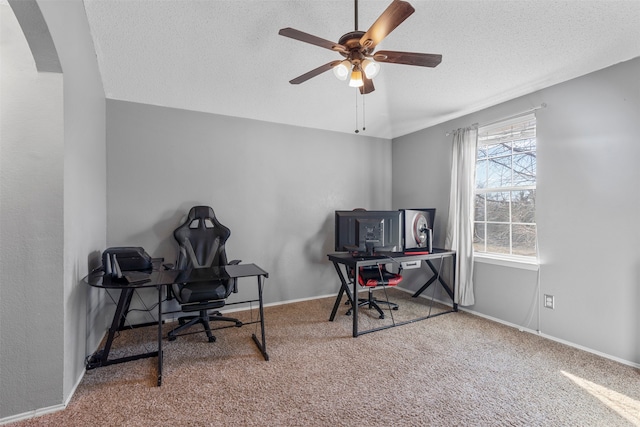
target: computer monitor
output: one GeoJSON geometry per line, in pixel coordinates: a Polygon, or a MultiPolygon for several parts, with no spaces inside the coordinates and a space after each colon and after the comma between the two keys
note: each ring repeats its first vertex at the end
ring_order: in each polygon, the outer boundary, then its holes
{"type": "Polygon", "coordinates": [[[436,208],[417,208],[415,209],[402,209],[404,226],[404,244],[405,250],[418,249],[422,249],[432,252],[433,232],[436,208]]]}
{"type": "Polygon", "coordinates": [[[337,210],[335,214],[335,250],[340,252],[344,251],[368,253],[379,252],[403,252],[403,220],[401,211],[393,211],[337,210]]]}

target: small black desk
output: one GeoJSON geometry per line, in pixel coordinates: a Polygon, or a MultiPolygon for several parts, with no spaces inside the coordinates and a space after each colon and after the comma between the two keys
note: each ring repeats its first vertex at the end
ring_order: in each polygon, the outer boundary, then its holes
{"type": "Polygon", "coordinates": [[[353,324],[353,337],[363,334],[406,324],[451,312],[458,311],[458,305],[455,301],[455,275],[456,255],[455,251],[434,248],[431,253],[426,254],[418,253],[401,253],[381,254],[371,257],[354,256],[350,253],[335,253],[326,255],[333,264],[340,279],[341,285],[329,320],[333,321],[341,302],[343,294],[346,294],[352,306],[353,324]],[[412,297],[417,297],[437,280],[453,302],[451,310],[420,318],[381,327],[362,332],[358,332],[358,307],[357,300],[359,267],[402,262],[418,262],[422,264],[423,260],[433,275],[419,290],[414,293],[412,297]],[[452,286],[449,286],[442,276],[440,271],[435,266],[432,261],[436,259],[441,260],[445,258],[451,258],[453,263],[452,270],[452,286]],[[341,265],[346,269],[350,268],[354,270],[353,290],[349,289],[348,282],[342,270],[341,265]]]}
{"type": "Polygon", "coordinates": [[[194,270],[159,270],[161,260],[154,259],[154,267],[149,276],[150,281],[138,284],[129,284],[123,279],[113,279],[100,270],[91,273],[83,279],[84,283],[94,287],[106,289],[119,289],[121,292],[104,348],[96,352],[89,357],[86,364],[86,370],[151,357],[158,357],[158,376],[157,385],[161,386],[163,361],[162,344],[162,298],[165,287],[177,283],[223,279],[229,279],[245,277],[256,277],[258,282],[258,300],[244,301],[239,303],[259,301],[259,320],[255,322],[249,322],[245,324],[260,322],[261,328],[261,340],[252,333],[252,338],[258,347],[265,360],[270,360],[266,350],[263,299],[264,278],[268,278],[268,273],[254,264],[242,264],[194,270]],[[115,334],[125,328],[125,323],[132,297],[137,289],[154,287],[158,290],[157,322],[134,326],[149,326],[157,323],[158,334],[157,339],[157,351],[148,352],[120,358],[112,359],[108,358],[115,334]]]}

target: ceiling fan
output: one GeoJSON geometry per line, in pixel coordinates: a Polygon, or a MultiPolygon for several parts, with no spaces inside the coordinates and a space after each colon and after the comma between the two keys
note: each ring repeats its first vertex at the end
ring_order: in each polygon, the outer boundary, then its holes
{"type": "Polygon", "coordinates": [[[408,2],[400,0],[394,0],[366,32],[358,31],[358,0],[354,0],[355,4],[355,31],[344,34],[337,43],[288,27],[280,30],[278,34],[287,37],[335,51],[341,54],[345,59],[332,61],[297,77],[290,81],[291,84],[300,84],[332,68],[336,77],[342,81],[350,77],[349,86],[358,87],[362,94],[368,94],[375,90],[372,79],[377,75],[380,67],[379,63],[389,63],[431,67],[437,66],[442,61],[442,54],[432,54],[392,51],[382,51],[374,52],[375,47],[389,34],[416,10],[408,2]]]}

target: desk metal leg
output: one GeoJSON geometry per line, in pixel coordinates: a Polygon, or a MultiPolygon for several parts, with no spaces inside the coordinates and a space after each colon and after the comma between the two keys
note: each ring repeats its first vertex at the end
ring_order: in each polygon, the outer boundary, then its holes
{"type": "Polygon", "coordinates": [[[427,260],[427,263],[431,269],[437,276],[438,280],[453,302],[454,298],[454,295],[452,290],[444,280],[442,276],[442,264],[440,268],[436,270],[436,269],[434,265],[432,264],[430,260],[427,260]]]}
{"type": "MultiPolygon", "coordinates": [[[[456,260],[456,254],[452,254],[454,255],[450,255],[452,259],[452,281],[453,285],[451,288],[448,284],[442,277],[442,263],[440,269],[436,269],[431,260],[425,260],[426,264],[430,269],[432,271],[433,275],[421,288],[412,295],[413,298],[417,297],[421,294],[432,284],[437,280],[441,284],[442,288],[446,291],[452,301],[454,311],[458,311],[458,305],[455,301],[455,282],[456,260]]],[[[444,257],[442,257],[441,260],[442,261],[444,257]]]]}
{"type": "Polygon", "coordinates": [[[358,336],[358,311],[359,306],[358,301],[358,289],[357,289],[359,278],[359,268],[356,266],[354,273],[353,288],[353,293],[351,301],[352,302],[353,328],[353,338],[358,336]]]}
{"type": "Polygon", "coordinates": [[[261,341],[259,341],[255,334],[252,334],[252,338],[258,347],[266,361],[270,360],[268,354],[266,350],[266,343],[265,328],[264,319],[263,296],[263,283],[262,276],[257,276],[258,283],[259,301],[259,310],[261,330],[261,341]]]}
{"type": "Polygon", "coordinates": [[[111,325],[102,355],[102,363],[107,361],[111,346],[116,332],[123,328],[126,317],[126,313],[128,312],[134,289],[123,289],[121,292],[111,325]]]}
{"type": "Polygon", "coordinates": [[[154,357],[158,355],[157,351],[145,353],[109,360],[108,358],[113,341],[116,332],[123,329],[124,319],[128,311],[134,289],[130,288],[122,288],[112,323],[107,338],[104,349],[98,351],[89,357],[86,363],[86,369],[89,370],[104,366],[136,360],[143,358],[154,357]]]}
{"type": "Polygon", "coordinates": [[[336,262],[332,262],[340,279],[341,285],[340,290],[338,294],[329,320],[333,321],[341,302],[343,294],[346,294],[352,307],[353,323],[353,337],[358,337],[358,313],[357,292],[358,272],[358,268],[355,268],[353,284],[353,291],[350,290],[341,268],[336,262]]]}
{"type": "Polygon", "coordinates": [[[338,294],[329,320],[332,321],[334,320],[338,309],[341,304],[342,296],[346,293],[349,301],[353,306],[353,297],[348,287],[348,284],[343,274],[341,269],[337,263],[333,262],[333,264],[336,270],[341,282],[340,290],[338,294]]]}
{"type": "Polygon", "coordinates": [[[88,360],[86,364],[86,369],[92,369],[103,366],[107,363],[108,358],[115,334],[121,327],[124,321],[123,314],[128,310],[131,299],[133,293],[133,289],[123,289],[121,291],[114,315],[111,326],[108,333],[105,347],[92,355],[88,360]]]}
{"type": "MultiPolygon", "coordinates": [[[[429,287],[435,280],[439,281],[443,288],[447,293],[452,300],[454,299],[453,291],[451,289],[443,278],[441,268],[437,269],[430,260],[425,260],[425,262],[430,269],[432,271],[433,275],[426,284],[413,294],[413,297],[417,297],[429,287]]],[[[443,259],[441,258],[441,264],[443,259]]]]}
{"type": "Polygon", "coordinates": [[[163,363],[162,337],[162,288],[160,285],[158,288],[158,320],[157,324],[158,344],[158,372],[157,385],[160,386],[162,385],[163,363]]]}
{"type": "Polygon", "coordinates": [[[417,297],[429,287],[432,283],[436,281],[437,276],[435,273],[421,288],[412,295],[412,297],[416,298],[417,297]]]}
{"type": "Polygon", "coordinates": [[[456,274],[457,259],[457,255],[455,252],[452,256],[452,292],[453,308],[456,313],[458,310],[458,304],[456,301],[455,296],[456,274]]]}

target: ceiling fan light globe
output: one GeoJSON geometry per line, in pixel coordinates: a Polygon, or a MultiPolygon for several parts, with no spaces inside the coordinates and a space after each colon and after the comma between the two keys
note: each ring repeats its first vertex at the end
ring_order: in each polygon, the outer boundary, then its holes
{"type": "Polygon", "coordinates": [[[372,79],[377,76],[380,70],[380,65],[377,63],[373,61],[369,60],[364,60],[362,64],[362,67],[366,76],[368,79],[372,79]]]}
{"type": "Polygon", "coordinates": [[[349,84],[350,87],[357,87],[355,88],[361,87],[365,84],[364,83],[362,79],[362,72],[358,70],[354,70],[351,74],[351,76],[349,84]]]}
{"type": "Polygon", "coordinates": [[[347,79],[349,77],[350,67],[351,64],[347,61],[345,60],[340,63],[334,67],[333,68],[333,72],[336,78],[343,81],[347,79]]]}

